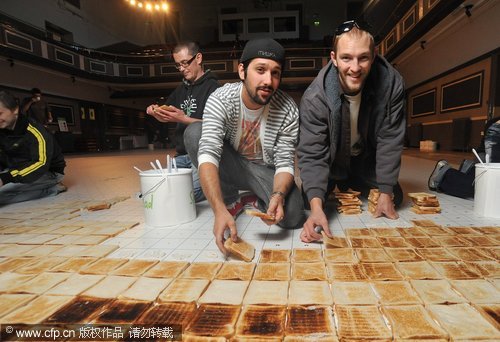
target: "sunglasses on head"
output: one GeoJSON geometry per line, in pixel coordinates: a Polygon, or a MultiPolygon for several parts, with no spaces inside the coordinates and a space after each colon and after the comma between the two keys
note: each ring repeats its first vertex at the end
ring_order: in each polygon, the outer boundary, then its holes
{"type": "Polygon", "coordinates": [[[355,20],[349,20],[351,21],[347,21],[338,26],[336,30],[335,31],[335,35],[338,36],[342,34],[350,31],[355,27],[359,29],[360,29],[360,27],[356,22],[355,20]]]}

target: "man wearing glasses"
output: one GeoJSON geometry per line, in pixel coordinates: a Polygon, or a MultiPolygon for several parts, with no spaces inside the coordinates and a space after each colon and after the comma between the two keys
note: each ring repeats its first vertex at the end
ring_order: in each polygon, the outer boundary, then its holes
{"type": "Polygon", "coordinates": [[[263,222],[289,229],[300,227],[304,218],[302,197],[294,181],[294,164],[295,150],[298,134],[298,108],[292,98],[279,89],[285,58],[285,50],[278,42],[269,38],[249,40],[243,50],[238,67],[239,82],[226,84],[212,93],[206,103],[203,124],[196,123],[188,127],[185,134],[186,147],[195,165],[199,165],[201,184],[214,213],[214,232],[216,244],[222,252],[226,253],[224,246],[226,230],[230,231],[230,238],[235,242],[237,238],[236,216],[242,211],[245,203],[252,203],[269,216],[263,222]],[[241,195],[239,190],[250,190],[254,195],[241,195]]]}
{"type": "Polygon", "coordinates": [[[191,42],[182,42],[175,46],[172,52],[172,56],[174,60],[176,69],[182,74],[183,78],[182,82],[169,96],[164,107],[157,104],[148,105],[146,112],[154,117],[162,123],[177,122],[175,134],[176,154],[175,158],[177,167],[182,168],[191,168],[192,170],[194,196],[196,203],[205,199],[199,180],[198,173],[187,153],[184,143],[184,131],[189,124],[202,120],[205,103],[210,94],[219,86],[215,75],[209,70],[204,71],[202,64],[203,57],[198,44],[191,42]]]}
{"type": "Polygon", "coordinates": [[[330,235],[328,219],[324,211],[324,205],[329,194],[336,186],[342,191],[350,189],[361,191],[365,197],[371,188],[379,188],[380,196],[374,213],[375,217],[385,216],[391,219],[397,219],[398,215],[394,207],[402,202],[402,191],[398,181],[405,130],[405,92],[402,76],[382,57],[376,55],[373,35],[362,29],[353,21],[347,21],[337,28],[330,56],[331,60],[321,71],[305,92],[300,103],[300,132],[298,150],[299,167],[301,174],[303,194],[310,206],[311,211],[301,234],[301,240],[307,243],[322,238],[314,229],[320,225],[330,235]]]}

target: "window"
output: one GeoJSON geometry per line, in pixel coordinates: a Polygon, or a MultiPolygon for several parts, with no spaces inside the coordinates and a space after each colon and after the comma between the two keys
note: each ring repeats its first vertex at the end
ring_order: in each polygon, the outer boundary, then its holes
{"type": "Polygon", "coordinates": [[[227,19],[229,20],[224,20],[222,23],[222,28],[223,34],[232,35],[239,34],[243,32],[243,19],[227,19]]]}
{"type": "Polygon", "coordinates": [[[251,33],[266,33],[270,32],[270,29],[269,18],[257,18],[253,19],[248,19],[248,32],[251,33]]]}
{"type": "Polygon", "coordinates": [[[274,31],[277,32],[292,32],[296,31],[296,17],[275,17],[274,20],[274,31]]]}

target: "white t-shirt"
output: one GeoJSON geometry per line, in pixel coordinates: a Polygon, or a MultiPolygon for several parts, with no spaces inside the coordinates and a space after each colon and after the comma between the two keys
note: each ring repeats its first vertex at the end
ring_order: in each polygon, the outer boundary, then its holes
{"type": "Polygon", "coordinates": [[[361,101],[361,96],[362,92],[361,91],[357,94],[353,96],[344,95],[349,102],[350,114],[350,129],[351,135],[350,139],[351,149],[351,156],[355,156],[359,155],[362,151],[357,144],[361,138],[358,128],[358,122],[359,112],[361,101]]]}

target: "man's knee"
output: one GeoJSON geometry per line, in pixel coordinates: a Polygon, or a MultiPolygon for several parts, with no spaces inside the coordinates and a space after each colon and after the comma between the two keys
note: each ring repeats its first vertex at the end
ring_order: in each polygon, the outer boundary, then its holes
{"type": "Polygon", "coordinates": [[[202,122],[194,122],[187,127],[184,133],[184,142],[186,150],[192,160],[196,158],[198,152],[199,140],[201,139],[202,127],[202,122]]]}
{"type": "Polygon", "coordinates": [[[304,203],[301,192],[297,187],[294,187],[292,191],[289,195],[286,202],[285,213],[285,217],[278,225],[283,228],[288,229],[292,229],[301,228],[305,221],[306,217],[304,209],[304,203]]]}

